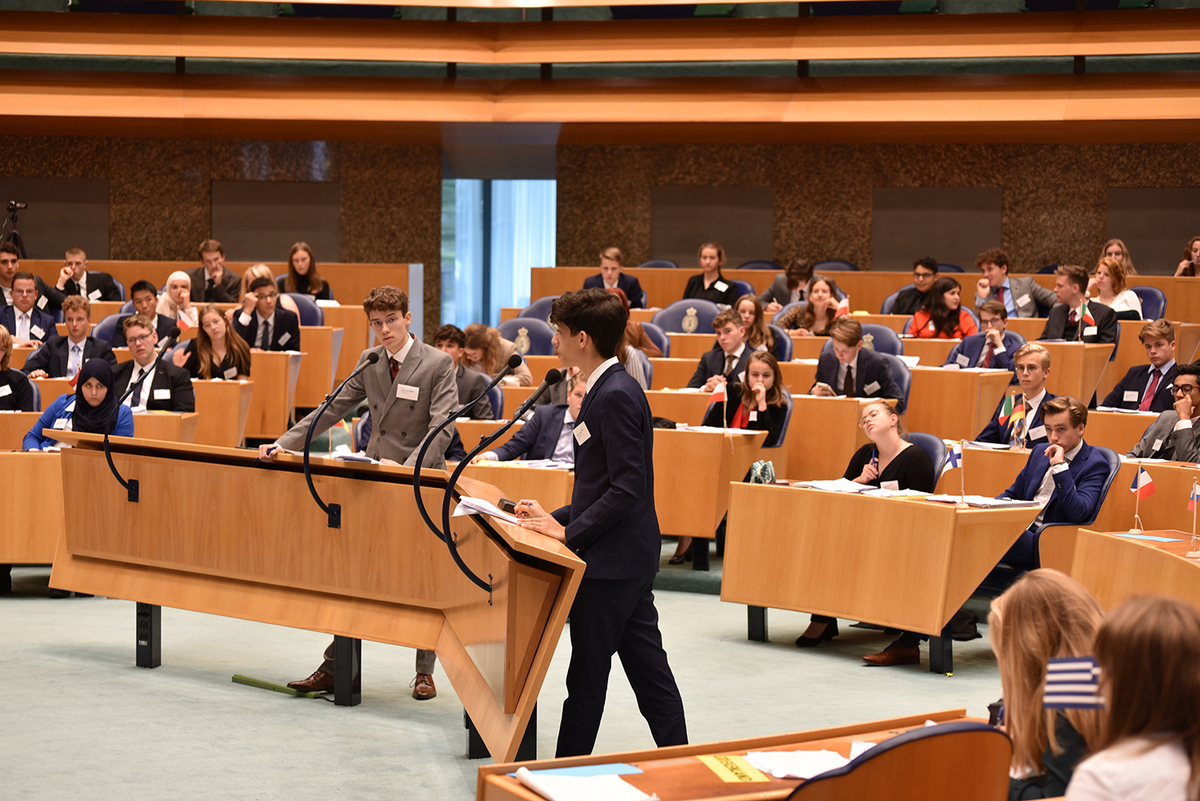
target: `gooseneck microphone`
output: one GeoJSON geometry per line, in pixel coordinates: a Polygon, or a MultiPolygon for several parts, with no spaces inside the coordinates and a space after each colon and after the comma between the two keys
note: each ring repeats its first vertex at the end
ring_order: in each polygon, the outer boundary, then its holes
{"type": "Polygon", "coordinates": [[[313,416],[307,429],[303,451],[303,465],[305,478],[311,495],[319,507],[327,514],[329,528],[340,528],[340,504],[325,504],[317,492],[311,477],[310,460],[310,448],[316,425],[332,402],[348,383],[370,366],[376,364],[380,358],[380,351],[370,351],[364,360],[339,386],[324,399],[313,416]]]}
{"type": "Polygon", "coordinates": [[[143,384],[152,374],[167,352],[174,347],[182,330],[177,326],[173,326],[170,330],[166,340],[160,349],[153,364],[150,369],[144,372],[142,376],[127,389],[114,408],[104,426],[104,451],[109,468],[122,487],[126,489],[128,502],[137,503],[139,499],[139,482],[135,480],[126,481],[118,472],[111,456],[109,438],[117,416],[121,407],[127,398],[136,390],[140,391],[143,384]]]}

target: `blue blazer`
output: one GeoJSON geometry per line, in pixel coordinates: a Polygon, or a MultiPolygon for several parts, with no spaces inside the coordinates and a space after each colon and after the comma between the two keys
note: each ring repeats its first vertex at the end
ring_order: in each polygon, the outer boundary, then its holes
{"type": "MultiPolygon", "coordinates": [[[[72,419],[76,397],[74,393],[68,393],[60,396],[45,409],[30,431],[24,436],[22,450],[41,450],[50,445],[59,443],[42,434],[43,429],[53,428],[55,421],[72,419]]],[[[134,432],[133,416],[129,407],[122,405],[119,409],[112,433],[113,436],[133,436],[134,432]]]]}
{"type": "MultiPolygon", "coordinates": [[[[888,360],[874,351],[864,347],[858,352],[858,364],[855,377],[855,397],[871,397],[900,399],[902,394],[892,375],[888,360]],[[864,388],[873,383],[878,384],[878,388],[871,392],[866,392],[864,388]]],[[[835,353],[830,349],[820,355],[813,387],[818,383],[825,383],[831,387],[836,394],[841,394],[842,388],[838,383],[839,363],[835,353]]],[[[902,408],[897,411],[903,412],[902,408]]]]}
{"type": "Polygon", "coordinates": [[[618,362],[599,377],[584,399],[575,433],[585,426],[589,436],[576,446],[574,487],[571,504],[553,512],[555,519],[566,528],[566,545],[587,562],[584,579],[645,579],[657,574],[660,559],[661,537],[654,499],[653,431],[651,411],[643,390],[618,362]]]}
{"type": "MultiPolygon", "coordinates": [[[[992,419],[982,432],[975,439],[980,442],[1001,443],[1011,442],[1013,431],[1013,425],[1010,421],[1001,426],[999,422],[1000,412],[1004,403],[1003,398],[995,411],[992,419]]],[[[1028,446],[1048,444],[1048,438],[1044,435],[1031,440],[1028,439],[1028,431],[1043,425],[1043,410],[1046,402],[1057,396],[1047,392],[1038,407],[1033,419],[1026,429],[1026,437],[1028,446]]]]}
{"type": "Polygon", "coordinates": [[[499,460],[504,461],[515,459],[551,459],[564,426],[564,413],[567,408],[566,404],[547,404],[534,407],[533,415],[509,441],[495,450],[499,460]]]}
{"type": "MultiPolygon", "coordinates": [[[[300,328],[298,315],[277,305],[274,315],[274,321],[271,332],[271,347],[263,349],[273,351],[300,350],[300,328]]],[[[253,310],[250,314],[250,322],[243,326],[240,321],[241,312],[235,313],[233,324],[236,331],[251,347],[255,347],[258,330],[258,316],[253,310]]]]}
{"type": "MultiPolygon", "coordinates": [[[[710,376],[725,374],[725,363],[726,357],[723,350],[718,346],[701,356],[696,370],[686,386],[690,388],[702,388],[710,376]]],[[[748,343],[744,345],[742,353],[727,379],[731,381],[741,381],[744,376],[750,354],[755,351],[748,343]]]]}
{"type": "MultiPolygon", "coordinates": [[[[1151,365],[1140,365],[1131,368],[1099,405],[1128,409],[1137,409],[1150,379],[1151,365]],[[1137,393],[1137,400],[1129,401],[1122,400],[1126,391],[1137,393]]],[[[1160,381],[1150,405],[1150,411],[1160,413],[1174,408],[1174,398],[1167,389],[1173,382],[1177,372],[1177,364],[1171,367],[1160,381]]]]}
{"type": "MultiPolygon", "coordinates": [[[[35,306],[31,311],[31,327],[30,334],[31,338],[44,342],[50,337],[57,334],[54,317],[35,306]],[[35,326],[41,328],[43,333],[39,338],[32,329],[35,326]]],[[[0,323],[15,337],[17,332],[16,325],[16,311],[14,306],[8,305],[0,309],[0,323]]]]}
{"type": "MultiPolygon", "coordinates": [[[[986,347],[986,334],[980,333],[965,338],[953,348],[946,360],[944,365],[958,364],[958,356],[963,355],[968,358],[967,364],[959,367],[973,368],[979,366],[979,361],[986,347]]],[[[992,368],[1014,371],[1015,367],[1013,356],[1022,344],[1021,340],[1015,333],[1006,331],[1003,337],[1005,352],[994,354],[992,368]]],[[[1015,372],[1011,383],[1016,383],[1015,372]]]]}
{"type": "MultiPolygon", "coordinates": [[[[68,337],[55,334],[29,356],[21,370],[26,376],[39,369],[44,370],[52,378],[65,378],[69,365],[69,350],[70,342],[68,337]]],[[[104,358],[114,370],[118,364],[109,342],[89,335],[84,342],[81,364],[92,358],[104,358]]]]}
{"type": "MultiPolygon", "coordinates": [[[[645,308],[645,293],[636,277],[623,272],[618,277],[617,286],[624,292],[630,303],[630,308],[645,308]]],[[[602,275],[598,274],[586,278],[583,287],[584,289],[593,288],[605,289],[602,275]]]]}
{"type": "MultiPolygon", "coordinates": [[[[1043,525],[1080,524],[1093,517],[1103,499],[1102,492],[1109,470],[1106,459],[1085,441],[1075,459],[1069,463],[1068,469],[1054,476],[1055,487],[1042,515],[1043,525]]],[[[1011,487],[996,497],[1024,500],[1033,500],[1049,467],[1049,461],[1045,454],[1049,444],[1040,444],[1033,448],[1024,467],[1011,487]]]]}

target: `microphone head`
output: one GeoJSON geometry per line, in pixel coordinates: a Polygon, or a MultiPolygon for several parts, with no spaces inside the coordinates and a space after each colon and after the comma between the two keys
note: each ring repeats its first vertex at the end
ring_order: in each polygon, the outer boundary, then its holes
{"type": "Polygon", "coordinates": [[[507,365],[510,369],[516,369],[521,366],[523,359],[518,353],[513,353],[509,359],[507,365]]]}
{"type": "Polygon", "coordinates": [[[181,329],[177,326],[173,326],[170,330],[168,336],[169,339],[177,339],[181,334],[181,329]]]}
{"type": "Polygon", "coordinates": [[[544,381],[547,385],[552,385],[556,384],[562,380],[564,373],[564,371],[557,369],[551,369],[546,374],[544,381]]]}
{"type": "Polygon", "coordinates": [[[380,356],[378,351],[371,351],[367,356],[366,360],[369,364],[373,364],[379,361],[380,356]]]}

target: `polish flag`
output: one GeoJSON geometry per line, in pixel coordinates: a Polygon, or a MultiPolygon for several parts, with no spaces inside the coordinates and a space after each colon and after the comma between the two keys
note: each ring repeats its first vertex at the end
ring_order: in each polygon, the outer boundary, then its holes
{"type": "Polygon", "coordinates": [[[1130,491],[1136,495],[1139,500],[1144,499],[1155,493],[1156,491],[1153,481],[1149,474],[1139,465],[1137,473],[1131,485],[1130,491]]]}
{"type": "Polygon", "coordinates": [[[850,314],[850,308],[848,295],[841,299],[835,311],[834,317],[850,314]]]}
{"type": "Polygon", "coordinates": [[[710,403],[722,403],[726,401],[725,382],[719,382],[714,389],[710,397],[710,403]]]}

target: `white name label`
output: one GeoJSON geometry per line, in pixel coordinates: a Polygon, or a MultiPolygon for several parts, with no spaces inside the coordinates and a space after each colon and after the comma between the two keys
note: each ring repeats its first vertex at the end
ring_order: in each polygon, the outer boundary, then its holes
{"type": "Polygon", "coordinates": [[[584,444],[590,437],[590,433],[588,430],[586,423],[579,422],[574,429],[573,434],[578,446],[584,444]]]}
{"type": "Polygon", "coordinates": [[[1123,394],[1123,402],[1139,402],[1139,395],[1137,391],[1125,391],[1123,394]]]}
{"type": "Polygon", "coordinates": [[[235,379],[238,373],[236,367],[229,367],[224,372],[224,377],[229,380],[235,379]]]}
{"type": "Polygon", "coordinates": [[[956,363],[961,367],[965,368],[969,366],[970,359],[967,355],[963,354],[959,354],[956,358],[956,363]]]}
{"type": "Polygon", "coordinates": [[[419,396],[419,387],[403,384],[398,384],[396,395],[398,399],[414,401],[418,400],[419,396]]]}
{"type": "Polygon", "coordinates": [[[1162,439],[1155,439],[1153,447],[1153,452],[1158,452],[1162,447],[1164,440],[1162,439]]]}
{"type": "Polygon", "coordinates": [[[880,385],[878,381],[874,381],[864,386],[864,392],[868,394],[872,394],[880,390],[880,385]]]}
{"type": "Polygon", "coordinates": [[[1020,297],[1016,300],[1016,305],[1019,306],[1029,305],[1031,302],[1031,298],[1029,294],[1025,294],[1020,297]]]}
{"type": "Polygon", "coordinates": [[[892,481],[885,481],[881,482],[881,488],[886,490],[890,490],[897,491],[900,489],[898,480],[894,480],[892,481]]]}
{"type": "Polygon", "coordinates": [[[1044,425],[1041,425],[1029,430],[1029,439],[1034,440],[1044,438],[1047,436],[1046,430],[1044,425]]]}
{"type": "Polygon", "coordinates": [[[45,336],[45,331],[39,326],[34,325],[30,327],[30,331],[33,336],[40,339],[45,336]]]}
{"type": "Polygon", "coordinates": [[[154,389],[152,392],[153,396],[153,400],[171,400],[171,391],[168,387],[167,389],[154,389]]]}
{"type": "Polygon", "coordinates": [[[279,339],[278,341],[280,345],[285,345],[291,338],[290,332],[285,332],[279,339]]]}
{"type": "Polygon", "coordinates": [[[1082,336],[1093,336],[1097,335],[1098,331],[1097,326],[1088,326],[1083,329],[1082,336]]]}
{"type": "Polygon", "coordinates": [[[723,281],[717,281],[712,285],[714,289],[721,292],[725,292],[728,288],[728,284],[723,281]]]}
{"type": "Polygon", "coordinates": [[[47,307],[48,300],[46,296],[40,296],[36,304],[38,308],[43,310],[47,307]]]}
{"type": "Polygon", "coordinates": [[[0,386],[0,397],[8,396],[12,394],[12,390],[11,386],[6,384],[7,385],[0,386]]]}
{"type": "Polygon", "coordinates": [[[102,294],[100,290],[96,289],[89,293],[88,298],[92,301],[96,301],[100,299],[102,294]]]}

